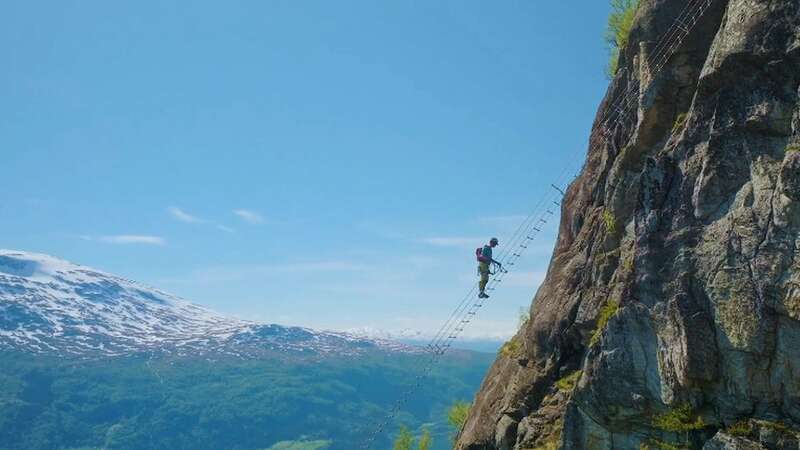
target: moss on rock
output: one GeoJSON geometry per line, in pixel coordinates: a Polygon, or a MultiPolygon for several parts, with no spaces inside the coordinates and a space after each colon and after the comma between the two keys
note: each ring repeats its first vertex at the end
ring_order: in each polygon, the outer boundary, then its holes
{"type": "Polygon", "coordinates": [[[655,428],[671,432],[682,432],[701,429],[707,427],[703,419],[696,414],[688,404],[683,404],[658,415],[653,418],[652,424],[655,428]]]}
{"type": "Polygon", "coordinates": [[[515,337],[503,344],[499,351],[499,354],[505,357],[510,358],[518,358],[522,356],[522,345],[520,341],[515,337]]]}
{"type": "Polygon", "coordinates": [[[753,430],[752,424],[748,421],[744,420],[736,423],[728,427],[725,431],[729,434],[733,436],[747,436],[751,434],[753,430]]]}
{"type": "Polygon", "coordinates": [[[556,382],[556,387],[561,391],[568,392],[573,390],[577,384],[582,374],[582,370],[578,370],[564,377],[563,377],[556,382]]]}
{"type": "Polygon", "coordinates": [[[589,342],[589,346],[592,347],[599,343],[601,336],[609,321],[619,310],[619,302],[615,301],[609,300],[601,309],[597,319],[597,324],[589,342]]]}

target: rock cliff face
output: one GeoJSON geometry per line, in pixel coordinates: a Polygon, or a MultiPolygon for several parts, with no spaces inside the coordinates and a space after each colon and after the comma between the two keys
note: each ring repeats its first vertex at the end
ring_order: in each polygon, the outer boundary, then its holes
{"type": "Polygon", "coordinates": [[[594,132],[583,173],[571,184],[563,203],[559,237],[545,282],[535,296],[530,319],[490,369],[456,444],[456,449],[799,449],[800,426],[800,0],[715,0],[661,71],[648,65],[648,55],[690,0],[643,0],[627,47],[622,54],[619,73],[598,113],[595,132],[606,126],[612,105],[633,88],[638,88],[629,122],[616,123],[602,139],[594,132]]]}

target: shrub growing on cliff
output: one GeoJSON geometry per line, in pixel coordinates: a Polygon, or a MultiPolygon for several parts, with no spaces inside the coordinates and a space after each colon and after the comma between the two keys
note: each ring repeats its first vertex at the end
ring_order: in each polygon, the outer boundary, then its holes
{"type": "Polygon", "coordinates": [[[515,338],[510,339],[510,340],[503,344],[499,351],[500,355],[507,358],[519,358],[522,354],[522,346],[520,342],[515,338]]]}
{"type": "Polygon", "coordinates": [[[608,19],[608,25],[605,35],[605,39],[609,46],[610,58],[606,71],[609,79],[613,78],[618,69],[618,61],[620,53],[627,45],[629,36],[640,1],[641,0],[611,0],[611,12],[608,19]]]}
{"type": "Polygon", "coordinates": [[[787,153],[792,152],[800,152],[800,144],[794,143],[793,144],[789,144],[785,149],[786,154],[787,153]]]}
{"type": "Polygon", "coordinates": [[[411,432],[404,426],[403,426],[393,444],[393,450],[430,450],[432,442],[432,437],[430,431],[426,429],[420,437],[416,449],[414,446],[415,438],[411,432]]]}
{"type": "Polygon", "coordinates": [[[467,418],[471,404],[463,401],[457,401],[448,409],[447,418],[448,423],[455,431],[459,431],[463,426],[467,418]]]}
{"type": "Polygon", "coordinates": [[[766,428],[776,432],[783,433],[790,433],[791,429],[785,424],[781,422],[769,421],[764,420],[760,420],[757,422],[762,428],[766,428]]]}
{"type": "Polygon", "coordinates": [[[432,443],[432,438],[431,434],[429,430],[425,429],[422,435],[419,440],[418,446],[418,450],[430,450],[432,443]]]}
{"type": "Polygon", "coordinates": [[[633,254],[627,256],[624,260],[622,264],[622,267],[625,272],[631,272],[634,270],[635,266],[635,259],[633,254]]]}
{"type": "Polygon", "coordinates": [[[542,424],[539,430],[536,430],[544,437],[540,439],[538,445],[530,450],[558,450],[561,439],[561,436],[563,428],[563,419],[560,419],[555,422],[548,424],[549,423],[542,424]]]}
{"type": "Polygon", "coordinates": [[[616,231],[616,220],[613,214],[610,210],[606,208],[603,212],[603,219],[606,229],[610,234],[614,234],[616,231]]]}
{"type": "Polygon", "coordinates": [[[556,386],[559,390],[567,392],[572,391],[575,387],[582,374],[582,370],[578,370],[560,379],[556,382],[556,386]]]}
{"type": "Polygon", "coordinates": [[[746,436],[751,434],[752,430],[752,425],[748,420],[743,420],[732,425],[725,430],[729,434],[735,436],[746,436]]]}
{"type": "Polygon", "coordinates": [[[411,432],[404,426],[403,426],[394,442],[393,446],[393,450],[413,450],[412,447],[414,443],[414,438],[411,432]]]}
{"type": "Polygon", "coordinates": [[[702,418],[694,413],[690,405],[684,404],[655,416],[652,423],[655,427],[666,431],[675,432],[681,432],[701,429],[706,426],[702,418]]]}
{"type": "Polygon", "coordinates": [[[600,342],[599,341],[603,331],[611,318],[616,314],[619,309],[619,302],[617,301],[609,300],[601,309],[597,319],[596,327],[589,343],[590,348],[600,342]]]}

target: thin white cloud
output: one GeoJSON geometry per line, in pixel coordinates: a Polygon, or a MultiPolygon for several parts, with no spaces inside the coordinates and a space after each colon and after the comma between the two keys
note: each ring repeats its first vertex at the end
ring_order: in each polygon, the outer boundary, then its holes
{"type": "Polygon", "coordinates": [[[250,224],[257,225],[264,224],[266,221],[262,215],[257,212],[251,210],[243,209],[237,209],[232,212],[244,221],[250,224]]]}
{"type": "Polygon", "coordinates": [[[111,244],[126,245],[135,244],[150,245],[163,246],[167,243],[166,239],[158,236],[142,235],[113,235],[109,236],[101,236],[95,237],[87,236],[83,236],[82,239],[93,241],[111,244]]]}
{"type": "Polygon", "coordinates": [[[191,214],[179,208],[174,206],[170,206],[167,211],[173,218],[182,222],[187,223],[198,224],[207,222],[205,220],[191,214]]]}
{"type": "Polygon", "coordinates": [[[417,240],[421,243],[439,247],[468,247],[472,246],[476,247],[482,245],[486,239],[478,237],[425,237],[417,240]]]}
{"type": "Polygon", "coordinates": [[[232,228],[224,225],[218,224],[217,223],[216,227],[218,230],[223,231],[227,233],[235,233],[235,229],[232,228]]]}
{"type": "Polygon", "coordinates": [[[190,224],[203,224],[212,226],[218,230],[227,233],[235,233],[234,229],[225,225],[201,218],[190,213],[176,206],[171,206],[166,210],[170,216],[178,221],[190,224]]]}

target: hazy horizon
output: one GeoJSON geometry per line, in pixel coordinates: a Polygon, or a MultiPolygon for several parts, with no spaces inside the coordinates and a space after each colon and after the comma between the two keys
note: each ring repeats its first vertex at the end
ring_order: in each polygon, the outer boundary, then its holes
{"type": "MultiPolygon", "coordinates": [[[[512,2],[492,7],[475,2],[381,4],[359,1],[340,3],[312,2],[299,9],[283,2],[241,2],[221,8],[210,2],[194,3],[191,9],[153,2],[120,5],[93,1],[38,8],[36,4],[11,4],[2,19],[0,51],[9,65],[3,74],[0,139],[6,151],[6,188],[0,195],[0,247],[44,253],[137,280],[225,314],[258,321],[333,330],[357,329],[436,331],[476,278],[473,250],[494,235],[504,241],[562,172],[574,171],[585,153],[588,130],[607,85],[603,70],[608,55],[602,37],[609,5],[591,3],[575,15],[572,4],[512,2]]],[[[469,339],[502,340],[515,332],[519,308],[527,308],[546,270],[556,233],[552,220],[464,336],[469,339]]]]}

